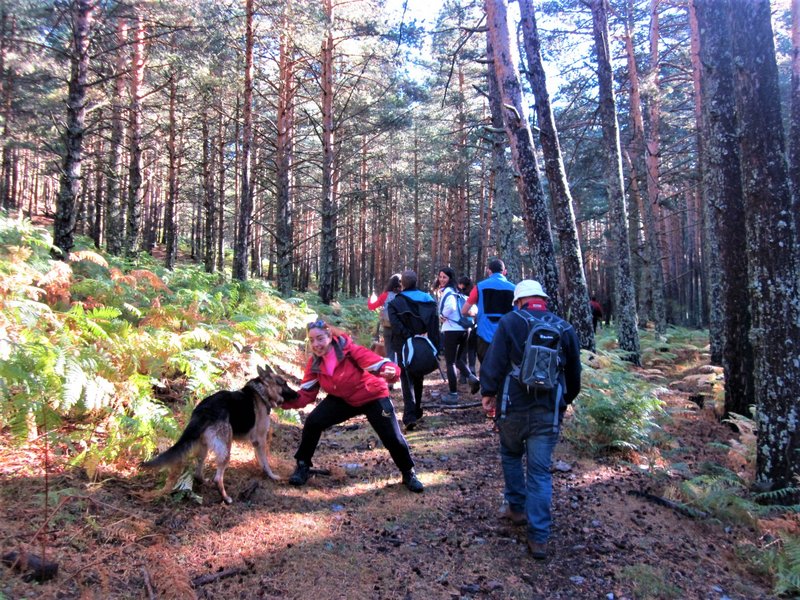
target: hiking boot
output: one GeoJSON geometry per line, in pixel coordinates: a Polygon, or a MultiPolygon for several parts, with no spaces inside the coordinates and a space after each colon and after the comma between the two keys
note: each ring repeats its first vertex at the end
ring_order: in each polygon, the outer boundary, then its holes
{"type": "Polygon", "coordinates": [[[480,380],[474,375],[470,375],[469,379],[470,389],[471,394],[477,394],[480,390],[480,380]]]}
{"type": "Polygon", "coordinates": [[[531,540],[528,540],[527,544],[529,552],[534,559],[539,560],[543,560],[547,558],[547,552],[546,543],[538,543],[531,540]]]}
{"type": "Polygon", "coordinates": [[[413,468],[411,470],[404,472],[402,478],[403,483],[409,491],[416,493],[422,493],[424,490],[424,486],[420,480],[417,477],[413,468]]]}
{"type": "Polygon", "coordinates": [[[301,486],[306,484],[310,475],[310,465],[303,461],[298,461],[295,471],[288,480],[289,484],[296,486],[301,486]]]}
{"type": "Polygon", "coordinates": [[[451,392],[443,397],[441,402],[445,405],[457,405],[459,402],[459,397],[458,392],[451,392]]]}
{"type": "Polygon", "coordinates": [[[498,517],[500,520],[507,521],[514,525],[525,525],[527,522],[527,518],[524,512],[517,512],[512,509],[508,503],[504,503],[501,507],[498,513],[498,517]]]}
{"type": "Polygon", "coordinates": [[[412,431],[416,428],[417,424],[415,420],[410,422],[404,424],[404,426],[406,431],[412,431]]]}

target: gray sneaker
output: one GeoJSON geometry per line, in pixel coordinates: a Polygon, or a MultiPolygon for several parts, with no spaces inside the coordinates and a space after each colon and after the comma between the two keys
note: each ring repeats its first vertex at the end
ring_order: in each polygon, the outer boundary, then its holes
{"type": "Polygon", "coordinates": [[[442,398],[442,404],[449,405],[457,405],[459,402],[459,397],[458,392],[451,392],[442,398]]]}

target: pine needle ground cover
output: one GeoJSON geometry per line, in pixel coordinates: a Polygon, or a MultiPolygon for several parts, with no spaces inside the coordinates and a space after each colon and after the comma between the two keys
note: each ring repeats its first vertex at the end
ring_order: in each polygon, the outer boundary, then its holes
{"type": "MultiPolygon", "coordinates": [[[[556,452],[557,463],[570,469],[554,472],[554,531],[547,563],[534,562],[525,554],[525,532],[495,519],[503,492],[495,432],[464,389],[463,408],[443,407],[438,401],[447,388],[435,375],[426,380],[423,425],[407,436],[426,493],[408,494],[386,452],[362,418],[325,432],[314,465],[326,470],[302,488],[262,479],[248,447],[236,444],[226,483],[235,504],[223,507],[212,484],[204,484],[189,494],[149,499],[164,477],[136,469],[140,459],[173,442],[196,402],[212,390],[238,387],[263,361],[298,377],[305,323],[320,314],[367,342],[376,322],[359,299],[317,308],[311,296],[283,300],[264,283],[231,284],[189,266],[162,273],[154,263],[121,263],[91,251],[64,266],[49,261],[47,235],[24,222],[3,222],[0,231],[0,332],[2,412],[0,444],[0,554],[23,552],[59,564],[58,576],[42,583],[26,579],[26,571],[1,566],[0,598],[425,598],[488,597],[505,598],[650,597],[658,589],[668,598],[770,598],[774,591],[794,592],[797,522],[791,512],[759,514],[754,521],[723,515],[701,498],[708,464],[747,480],[748,469],[746,440],[688,398],[699,393],[676,386],[703,365],[703,338],[677,329],[666,347],[660,340],[641,370],[619,364],[610,337],[601,338],[601,352],[585,357],[584,393],[570,412],[565,437],[556,452]],[[635,418],[618,425],[614,407],[593,408],[593,401],[611,396],[632,403],[635,418]],[[649,500],[643,492],[706,513],[702,519],[649,500]],[[602,438],[603,422],[618,428],[602,438]]],[[[302,417],[293,411],[277,415],[270,451],[272,467],[285,478],[291,473],[302,417]]],[[[398,391],[393,392],[395,407],[403,407],[398,391]]]]}

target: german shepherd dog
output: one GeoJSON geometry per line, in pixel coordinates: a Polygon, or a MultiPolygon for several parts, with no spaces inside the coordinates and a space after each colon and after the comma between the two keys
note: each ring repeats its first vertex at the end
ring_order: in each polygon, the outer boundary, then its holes
{"type": "Polygon", "coordinates": [[[202,469],[209,450],[215,454],[216,472],[213,480],[226,504],[232,503],[232,498],[226,493],[224,485],[224,473],[230,461],[230,453],[233,439],[249,440],[253,446],[255,455],[265,476],[275,480],[279,479],[272,471],[268,463],[266,451],[271,409],[279,406],[286,400],[296,399],[298,393],[289,387],[285,379],[273,373],[270,366],[258,367],[258,377],[248,381],[242,389],[237,391],[219,391],[203,399],[194,409],[186,428],[173,446],[149,461],[142,463],[143,467],[170,467],[170,473],[164,487],[160,493],[166,493],[173,487],[183,469],[184,459],[193,449],[197,453],[197,462],[194,475],[195,481],[202,482],[202,469]]]}

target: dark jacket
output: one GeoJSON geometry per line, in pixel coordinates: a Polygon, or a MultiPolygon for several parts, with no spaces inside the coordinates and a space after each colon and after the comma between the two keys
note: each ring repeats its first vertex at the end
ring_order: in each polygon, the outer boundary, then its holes
{"type": "Polygon", "coordinates": [[[430,295],[414,288],[401,291],[388,305],[387,310],[392,329],[391,344],[392,349],[399,354],[406,340],[418,334],[426,334],[437,349],[440,345],[439,334],[439,320],[437,303],[430,295]]]}
{"type": "MultiPolygon", "coordinates": [[[[506,378],[515,364],[519,365],[523,356],[523,350],[529,331],[529,327],[518,314],[508,313],[500,320],[496,331],[480,369],[481,392],[483,396],[497,396],[499,406],[506,378]]],[[[522,312],[535,317],[548,314],[565,324],[561,336],[561,344],[564,351],[565,364],[561,379],[563,394],[559,408],[562,412],[578,395],[581,385],[581,369],[579,340],[573,327],[549,311],[524,308],[522,312]]],[[[509,406],[517,410],[538,407],[552,410],[555,398],[550,392],[538,393],[520,384],[515,377],[511,377],[509,383],[509,406]]]]}

